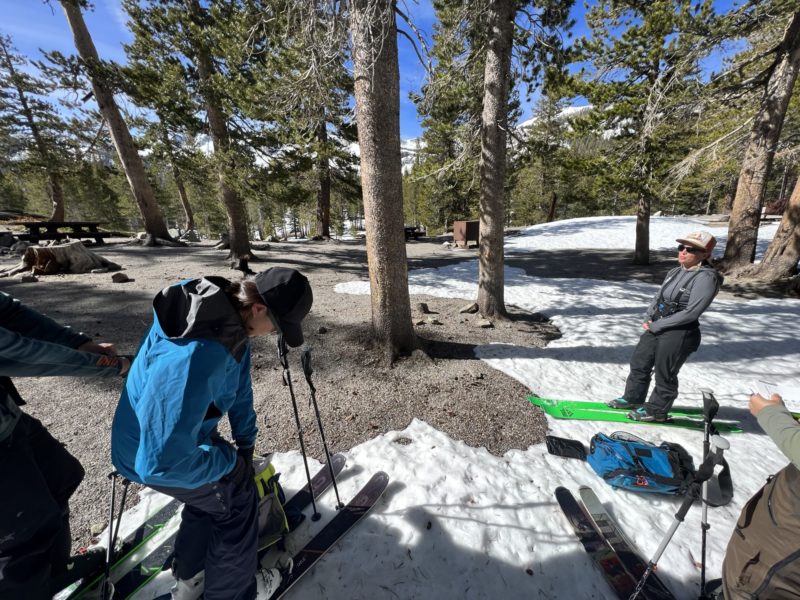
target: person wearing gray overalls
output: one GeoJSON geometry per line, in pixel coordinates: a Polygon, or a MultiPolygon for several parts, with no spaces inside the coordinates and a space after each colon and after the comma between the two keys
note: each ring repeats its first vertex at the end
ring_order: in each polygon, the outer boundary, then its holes
{"type": "Polygon", "coordinates": [[[644,330],[632,356],[624,394],[608,404],[616,408],[631,408],[628,418],[638,421],[665,421],[678,393],[678,373],[689,356],[698,349],[701,341],[699,317],[709,306],[719,291],[723,277],[708,262],[717,240],[708,231],[697,231],[677,240],[679,266],[669,271],[659,291],[647,311],[647,319],[642,326],[644,330]],[[647,402],[645,402],[653,374],[655,378],[655,386],[647,402]]]}

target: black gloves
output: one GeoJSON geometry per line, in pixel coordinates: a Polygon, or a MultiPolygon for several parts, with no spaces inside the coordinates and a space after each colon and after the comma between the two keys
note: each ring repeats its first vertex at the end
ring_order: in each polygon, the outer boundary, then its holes
{"type": "Polygon", "coordinates": [[[255,475],[253,466],[254,446],[247,448],[237,448],[237,460],[233,469],[224,479],[230,481],[237,488],[242,488],[246,489],[255,485],[254,478],[255,475]]]}
{"type": "Polygon", "coordinates": [[[237,448],[237,454],[245,460],[252,468],[252,464],[254,455],[255,447],[241,448],[237,448]]]}

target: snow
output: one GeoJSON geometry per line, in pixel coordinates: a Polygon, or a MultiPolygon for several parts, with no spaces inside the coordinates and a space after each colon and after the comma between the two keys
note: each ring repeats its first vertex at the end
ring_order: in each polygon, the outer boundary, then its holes
{"type": "MultiPolygon", "coordinates": [[[[590,485],[646,557],[653,555],[681,501],[673,497],[614,491],[599,479],[586,463],[549,455],[542,443],[495,457],[483,448],[470,447],[415,419],[404,431],[386,433],[351,449],[339,486],[343,500],[352,497],[377,469],[388,472],[391,485],[373,511],[299,583],[286,598],[468,599],[491,598],[612,598],[616,597],[584,551],[555,502],[554,490],[563,485],[577,495],[579,485],[590,485]]],[[[719,577],[727,542],[743,505],[762,483],[788,462],[747,411],[748,383],[755,378],[774,382],[789,404],[800,407],[800,346],[795,335],[800,303],[789,299],[753,299],[719,297],[702,317],[703,345],[681,370],[679,404],[701,406],[700,387],[712,388],[722,407],[718,418],[740,419],[745,432],[727,435],[735,495],[730,505],[709,510],[707,578],[719,577]]],[[[624,386],[628,361],[639,335],[644,308],[659,287],[645,283],[532,277],[510,266],[506,271],[506,303],[548,315],[564,334],[544,349],[495,344],[477,348],[477,357],[525,384],[532,392],[545,397],[603,400],[619,396],[624,386]]],[[[632,217],[595,217],[534,226],[506,242],[509,254],[564,248],[633,249],[635,224],[632,217]]],[[[659,564],[659,574],[678,599],[698,596],[701,510],[697,504],[678,529],[659,564]]],[[[548,419],[551,434],[588,442],[596,432],[629,431],[657,443],[665,439],[685,446],[699,464],[703,432],[632,424],[548,419]]],[[[470,299],[476,297],[477,261],[473,259],[451,266],[410,272],[410,293],[470,299]]],[[[673,249],[676,237],[698,229],[710,229],[719,239],[718,253],[724,248],[726,230],[691,218],[652,218],[651,249],[673,249]]],[[[305,479],[299,454],[292,452],[274,456],[287,493],[300,488],[305,479]]],[[[356,281],[336,286],[340,294],[368,294],[369,282],[356,281]]],[[[765,225],[760,230],[759,253],[763,252],[777,226],[765,225]]],[[[331,490],[319,500],[324,515],[333,515],[334,494],[331,490]]],[[[312,534],[307,528],[290,537],[290,547],[296,548],[312,534]]],[[[304,526],[317,531],[326,520],[304,526]]]]}

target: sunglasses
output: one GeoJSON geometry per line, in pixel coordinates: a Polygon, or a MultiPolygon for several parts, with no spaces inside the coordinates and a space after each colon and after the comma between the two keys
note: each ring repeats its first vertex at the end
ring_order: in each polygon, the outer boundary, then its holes
{"type": "Polygon", "coordinates": [[[677,248],[678,252],[685,251],[688,253],[695,255],[694,254],[704,253],[704,250],[694,247],[683,245],[679,245],[677,248]]]}

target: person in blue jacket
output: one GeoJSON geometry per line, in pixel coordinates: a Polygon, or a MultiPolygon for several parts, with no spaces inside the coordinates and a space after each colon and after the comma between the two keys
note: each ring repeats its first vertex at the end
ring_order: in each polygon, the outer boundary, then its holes
{"type": "Polygon", "coordinates": [[[175,546],[173,599],[188,599],[203,596],[205,600],[253,600],[260,589],[267,598],[281,581],[276,569],[257,571],[257,492],[254,485],[252,462],[257,431],[250,376],[250,337],[279,333],[290,347],[303,344],[301,324],[314,301],[308,280],[297,270],[274,266],[251,279],[233,283],[219,276],[184,281],[161,291],[153,301],[154,322],[140,346],[117,408],[112,427],[112,461],[122,475],[185,502],[175,546]],[[217,434],[217,424],[227,414],[236,447],[217,434]]]}
{"type": "Polygon", "coordinates": [[[69,522],[69,500],[85,475],[82,465],[46,429],[39,420],[30,416],[19,407],[26,404],[9,377],[35,377],[56,376],[103,377],[124,375],[130,366],[129,359],[117,356],[112,344],[93,342],[90,338],[58,323],[46,316],[26,307],[7,293],[0,292],[0,491],[0,600],[48,600],[58,591],[102,564],[103,553],[98,552],[70,557],[72,539],[69,522]]]}

